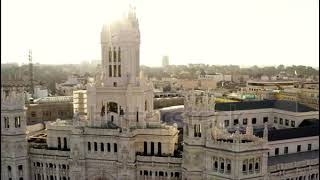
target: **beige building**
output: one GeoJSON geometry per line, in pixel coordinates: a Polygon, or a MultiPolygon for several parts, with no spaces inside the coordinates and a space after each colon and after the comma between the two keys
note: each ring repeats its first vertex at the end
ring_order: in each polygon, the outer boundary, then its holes
{"type": "Polygon", "coordinates": [[[56,96],[54,97],[45,97],[37,99],[36,99],[31,103],[26,104],[26,108],[27,108],[26,114],[27,124],[29,125],[47,121],[54,121],[59,118],[60,119],[69,119],[73,117],[73,97],[71,96],[56,96]]]}
{"type": "Polygon", "coordinates": [[[197,89],[207,90],[205,89],[216,89],[217,86],[217,82],[209,79],[190,80],[187,79],[181,79],[177,81],[176,85],[179,89],[180,88],[184,90],[197,89]]]}
{"type": "MultiPolygon", "coordinates": [[[[134,11],[131,7],[127,16],[112,24],[104,26],[101,33],[102,55],[100,78],[87,85],[87,117],[83,117],[80,113],[75,113],[73,118],[58,119],[54,122],[49,122],[44,129],[27,132],[25,108],[23,99],[24,95],[20,88],[1,86],[1,179],[21,180],[25,179],[44,180],[90,180],[173,179],[193,180],[210,179],[219,179],[223,180],[232,179],[261,180],[276,179],[319,179],[319,125],[318,121],[319,112],[303,105],[296,106],[288,101],[263,101],[224,103],[215,104],[215,97],[206,92],[196,91],[187,92],[184,101],[183,130],[179,131],[176,124],[168,125],[160,120],[159,111],[154,110],[153,103],[154,96],[152,83],[146,80],[139,69],[139,59],[140,37],[139,25],[134,11]]],[[[83,103],[80,98],[76,96],[78,105],[83,103]]],[[[79,105],[77,109],[81,111],[79,105]]]]}

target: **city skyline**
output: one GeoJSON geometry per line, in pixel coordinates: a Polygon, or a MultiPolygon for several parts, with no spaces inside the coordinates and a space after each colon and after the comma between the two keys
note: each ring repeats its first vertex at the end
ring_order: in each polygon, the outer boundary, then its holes
{"type": "MultiPolygon", "coordinates": [[[[294,65],[302,65],[318,67],[319,51],[319,42],[318,37],[319,27],[318,18],[319,10],[317,1],[297,1],[243,1],[239,2],[233,1],[226,2],[206,1],[199,3],[192,1],[183,3],[184,7],[181,7],[182,1],[160,1],[149,2],[143,1],[137,1],[133,3],[136,7],[142,34],[141,39],[141,64],[149,66],[160,66],[162,57],[168,54],[170,63],[175,65],[197,63],[220,65],[266,66],[283,64],[287,66],[294,65]],[[200,11],[193,7],[199,7],[200,11]]],[[[31,0],[26,2],[14,0],[3,2],[2,21],[2,63],[12,62],[27,63],[28,49],[32,49],[34,62],[42,64],[77,64],[87,60],[101,59],[101,53],[99,36],[103,23],[119,16],[128,7],[129,1],[109,1],[79,2],[71,1],[61,4],[63,1],[55,1],[39,2],[31,0]]]]}

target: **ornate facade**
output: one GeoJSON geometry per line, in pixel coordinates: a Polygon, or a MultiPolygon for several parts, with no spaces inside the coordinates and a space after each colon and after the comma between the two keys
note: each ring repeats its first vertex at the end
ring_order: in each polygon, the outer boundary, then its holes
{"type": "MultiPolygon", "coordinates": [[[[267,127],[274,121],[264,122],[263,126],[262,135],[254,132],[258,126],[251,120],[242,121],[246,131],[241,131],[240,126],[236,124],[234,133],[225,124],[225,117],[234,117],[221,107],[217,107],[214,97],[206,92],[196,93],[192,92],[185,95],[185,108],[183,122],[183,131],[177,129],[177,125],[167,125],[161,122],[159,112],[153,109],[153,86],[139,71],[139,59],[140,35],[138,21],[132,8],[128,14],[120,21],[104,26],[101,33],[102,53],[101,71],[97,77],[96,81],[87,85],[86,103],[87,113],[80,113],[75,111],[73,119],[57,120],[46,125],[46,129],[34,132],[26,130],[26,118],[23,99],[23,93],[19,88],[2,86],[1,91],[1,156],[1,179],[20,180],[26,179],[43,180],[67,180],[132,179],[257,179],[286,179],[291,178],[318,179],[318,156],[313,154],[318,151],[318,134],[308,134],[303,136],[303,142],[308,144],[308,149],[300,149],[308,158],[292,163],[285,158],[280,163],[274,160],[269,164],[270,159],[274,156],[279,155],[279,140],[272,138],[267,127]],[[277,154],[270,154],[275,150],[277,154]]],[[[298,119],[305,117],[315,117],[319,112],[303,114],[296,113],[298,119]]],[[[283,138],[280,141],[286,141],[289,147],[302,137],[295,137],[295,140],[283,138]]],[[[266,113],[273,117],[279,111],[266,107],[266,113]]],[[[262,114],[263,108],[250,110],[252,116],[262,114]]],[[[241,113],[244,109],[237,109],[234,113],[241,113]]],[[[290,150],[288,155],[297,153],[290,150]]],[[[280,111],[285,113],[290,111],[280,111]]]]}

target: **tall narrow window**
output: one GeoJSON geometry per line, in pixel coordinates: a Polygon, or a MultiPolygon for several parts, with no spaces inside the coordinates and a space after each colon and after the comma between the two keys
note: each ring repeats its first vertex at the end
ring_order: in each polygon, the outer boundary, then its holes
{"type": "Polygon", "coordinates": [[[116,48],[114,46],[113,55],[114,62],[116,62],[117,56],[116,48]]]}
{"type": "Polygon", "coordinates": [[[111,147],[110,143],[107,143],[107,151],[110,152],[111,151],[111,147]]]}
{"type": "Polygon", "coordinates": [[[121,62],[121,48],[119,46],[118,51],[118,61],[121,62]]]}
{"type": "Polygon", "coordinates": [[[94,151],[97,151],[98,147],[97,149],[97,142],[94,142],[94,151]]]}
{"type": "Polygon", "coordinates": [[[113,77],[117,77],[117,65],[114,65],[113,73],[113,77]]]}
{"type": "Polygon", "coordinates": [[[117,145],[118,144],[114,143],[114,152],[117,152],[117,145]]]}
{"type": "Polygon", "coordinates": [[[88,151],[91,151],[91,144],[92,143],[88,142],[88,151]]]}
{"type": "Polygon", "coordinates": [[[15,127],[17,128],[21,127],[20,118],[20,116],[16,117],[15,118],[15,127]]]}
{"type": "Polygon", "coordinates": [[[252,124],[256,124],[256,118],[252,118],[252,124]]]}
{"type": "Polygon", "coordinates": [[[145,103],[145,111],[147,111],[147,105],[148,105],[146,100],[145,103]]]}
{"type": "Polygon", "coordinates": [[[67,139],[68,138],[64,137],[64,149],[67,149],[67,139]]]}
{"type": "Polygon", "coordinates": [[[301,145],[297,145],[297,152],[300,152],[301,150],[301,145]]]}
{"type": "Polygon", "coordinates": [[[259,171],[259,162],[256,162],[255,165],[255,171],[259,171]]]}
{"type": "Polygon", "coordinates": [[[139,112],[137,110],[136,115],[136,122],[140,121],[139,120],[139,112]]]}
{"type": "Polygon", "coordinates": [[[288,154],[288,147],[284,147],[284,154],[288,154]]]}
{"type": "Polygon", "coordinates": [[[121,65],[118,65],[118,77],[121,77],[121,65]]]}
{"type": "Polygon", "coordinates": [[[60,137],[56,138],[58,139],[58,149],[61,149],[61,138],[60,137]]]}
{"type": "Polygon", "coordinates": [[[249,172],[251,172],[252,174],[253,170],[253,164],[251,163],[249,163],[249,172]]]}
{"type": "Polygon", "coordinates": [[[160,155],[161,157],[162,152],[161,151],[162,147],[161,146],[161,142],[158,142],[158,155],[160,155]]]}
{"type": "Polygon", "coordinates": [[[102,143],[100,145],[102,153],[104,150],[104,143],[102,143]]]}
{"type": "Polygon", "coordinates": [[[295,127],[295,121],[293,120],[291,120],[291,127],[295,127]]]}
{"type": "Polygon", "coordinates": [[[12,176],[11,171],[11,166],[6,167],[8,168],[8,176],[11,177],[12,176]]]}
{"type": "Polygon", "coordinates": [[[267,123],[268,121],[268,117],[263,117],[263,123],[267,123]]]}
{"type": "Polygon", "coordinates": [[[195,125],[196,131],[196,136],[194,137],[201,137],[201,125],[199,124],[197,125],[195,125]]]}
{"type": "Polygon", "coordinates": [[[279,148],[275,148],[275,155],[279,155],[279,148]]]}
{"type": "Polygon", "coordinates": [[[154,155],[154,142],[151,142],[151,155],[154,155]]]}
{"type": "Polygon", "coordinates": [[[111,62],[112,58],[112,54],[111,47],[109,47],[109,62],[111,62]]]}
{"type": "Polygon", "coordinates": [[[285,125],[288,126],[289,126],[289,120],[287,119],[285,119],[285,125]]]}
{"type": "Polygon", "coordinates": [[[147,155],[147,142],[144,142],[144,155],[147,155]]]}
{"type": "Polygon", "coordinates": [[[311,151],[312,149],[312,144],[308,144],[308,149],[306,150],[311,151]]]}
{"type": "Polygon", "coordinates": [[[9,117],[4,117],[4,120],[5,128],[9,128],[10,127],[9,124],[9,117]]]}
{"type": "Polygon", "coordinates": [[[112,77],[112,65],[109,65],[109,77],[112,77]]]}
{"type": "Polygon", "coordinates": [[[228,174],[231,173],[231,164],[229,162],[227,165],[227,172],[228,174]]]}

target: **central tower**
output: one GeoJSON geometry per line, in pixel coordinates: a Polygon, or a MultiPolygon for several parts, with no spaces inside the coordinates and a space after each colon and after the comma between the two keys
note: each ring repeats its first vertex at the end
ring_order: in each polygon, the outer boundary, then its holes
{"type": "Polygon", "coordinates": [[[153,111],[153,85],[145,79],[140,71],[139,53],[140,47],[140,36],[139,25],[134,8],[130,7],[127,13],[120,19],[109,24],[105,24],[102,29],[101,36],[101,41],[102,59],[100,71],[96,77],[95,83],[88,84],[87,91],[88,99],[87,104],[88,114],[88,118],[92,126],[99,127],[119,127],[124,130],[128,128],[137,126],[144,127],[149,124],[160,124],[159,115],[153,111]]]}
{"type": "Polygon", "coordinates": [[[121,19],[114,22],[110,24],[105,24],[102,29],[101,36],[102,67],[102,71],[101,82],[106,86],[125,86],[130,83],[132,84],[136,83],[136,79],[138,76],[140,71],[139,64],[139,58],[140,36],[139,25],[133,8],[130,8],[128,14],[121,19]]]}

